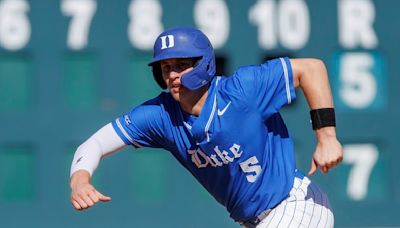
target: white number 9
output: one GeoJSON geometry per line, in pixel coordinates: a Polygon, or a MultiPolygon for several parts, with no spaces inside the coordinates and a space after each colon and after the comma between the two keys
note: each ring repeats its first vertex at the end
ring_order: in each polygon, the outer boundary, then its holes
{"type": "Polygon", "coordinates": [[[26,46],[30,38],[31,33],[31,29],[29,21],[26,14],[29,10],[29,5],[26,0],[4,0],[0,2],[0,45],[6,49],[14,51],[21,49],[26,46]]]}
{"type": "Polygon", "coordinates": [[[229,35],[229,30],[230,26],[229,19],[229,12],[228,8],[226,4],[223,0],[197,0],[194,9],[194,13],[195,21],[198,26],[209,38],[211,43],[213,44],[214,48],[218,48],[223,46],[226,42],[229,35]]]}

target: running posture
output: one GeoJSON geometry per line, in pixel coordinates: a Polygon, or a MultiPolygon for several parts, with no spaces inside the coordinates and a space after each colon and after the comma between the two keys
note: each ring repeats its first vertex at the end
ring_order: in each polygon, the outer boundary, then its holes
{"type": "Polygon", "coordinates": [[[300,87],[303,91],[310,107],[312,127],[318,140],[308,175],[312,175],[318,168],[325,174],[342,160],[342,148],[336,137],[333,103],[326,68],[322,61],[315,59],[299,59],[279,58],[268,61],[260,65],[245,66],[238,69],[230,76],[215,76],[215,57],[213,48],[207,37],[199,30],[192,28],[173,28],[161,33],[154,43],[154,58],[149,64],[153,71],[154,78],[161,88],[166,89],[156,97],[145,102],[100,129],[82,144],[75,153],[71,169],[71,202],[76,210],[86,209],[101,201],[109,201],[110,197],[103,195],[90,184],[91,176],[102,158],[129,145],[136,147],[153,147],[168,150],[207,190],[218,202],[225,206],[231,218],[244,227],[334,227],[334,217],[326,195],[295,166],[293,142],[279,112],[284,105],[289,104],[296,99],[295,88],[300,87]]]}

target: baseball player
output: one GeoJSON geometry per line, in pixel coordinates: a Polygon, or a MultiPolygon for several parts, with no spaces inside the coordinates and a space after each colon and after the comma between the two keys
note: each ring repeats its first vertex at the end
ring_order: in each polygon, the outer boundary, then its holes
{"type": "Polygon", "coordinates": [[[154,57],[149,65],[152,69],[155,80],[164,91],[101,128],[82,144],[75,153],[71,168],[71,202],[76,210],[86,209],[101,201],[109,201],[110,197],[103,195],[90,184],[91,176],[103,157],[130,145],[136,148],[147,147],[163,148],[171,153],[206,189],[218,202],[225,206],[231,217],[243,227],[333,227],[334,217],[326,195],[307,177],[295,167],[293,142],[279,112],[284,105],[289,104],[296,98],[295,88],[300,87],[303,91],[310,107],[312,126],[316,135],[317,143],[308,174],[312,175],[319,168],[324,174],[342,160],[342,148],[336,137],[335,128],[335,117],[326,68],[322,61],[315,59],[299,59],[279,58],[268,61],[260,65],[245,66],[238,69],[230,76],[215,76],[215,57],[213,48],[207,37],[200,31],[193,28],[180,27],[167,30],[159,35],[154,44],[154,57]]]}

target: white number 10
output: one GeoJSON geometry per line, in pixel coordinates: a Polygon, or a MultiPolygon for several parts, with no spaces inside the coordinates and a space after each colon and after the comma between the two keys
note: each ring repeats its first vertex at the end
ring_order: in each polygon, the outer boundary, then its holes
{"type": "Polygon", "coordinates": [[[247,180],[251,183],[255,182],[258,176],[261,172],[262,170],[260,164],[259,166],[259,162],[255,156],[252,156],[247,160],[243,162],[240,163],[240,166],[242,170],[244,173],[248,173],[246,176],[247,180]]]}

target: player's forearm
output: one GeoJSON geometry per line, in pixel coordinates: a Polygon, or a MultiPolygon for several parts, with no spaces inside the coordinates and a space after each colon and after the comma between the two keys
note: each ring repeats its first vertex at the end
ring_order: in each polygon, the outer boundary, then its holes
{"type": "MultiPolygon", "coordinates": [[[[312,109],[329,108],[333,108],[333,102],[327,71],[325,66],[323,62],[319,60],[315,59],[293,59],[292,62],[292,67],[294,78],[294,83],[296,87],[300,87],[302,89],[311,110],[312,109]]],[[[319,128],[314,130],[318,141],[324,140],[332,137],[336,138],[336,131],[334,126],[330,126],[319,128]]]]}
{"type": "Polygon", "coordinates": [[[88,139],[84,143],[80,145],[75,153],[71,166],[71,177],[77,170],[84,170],[88,172],[90,176],[91,176],[97,167],[100,162],[101,158],[119,150],[126,146],[124,142],[120,138],[115,131],[110,123],[99,130],[88,139]]]}

